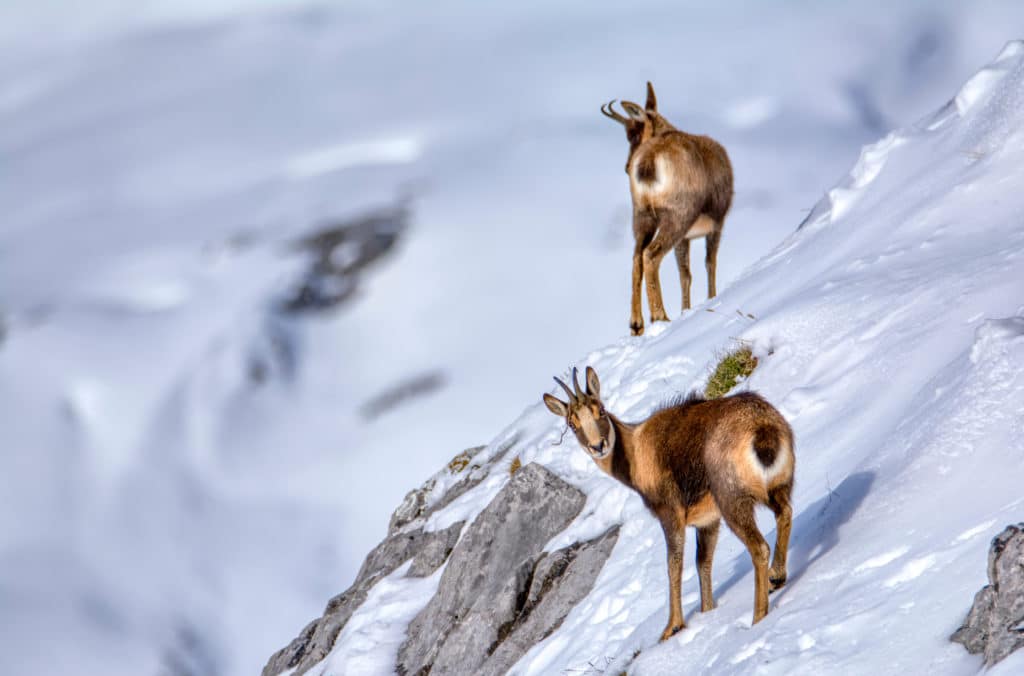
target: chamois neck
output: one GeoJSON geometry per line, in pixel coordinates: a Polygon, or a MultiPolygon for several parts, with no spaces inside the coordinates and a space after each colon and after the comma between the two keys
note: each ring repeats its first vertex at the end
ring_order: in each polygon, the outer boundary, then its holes
{"type": "Polygon", "coordinates": [[[615,442],[611,452],[608,457],[598,463],[602,470],[630,488],[634,487],[630,479],[630,467],[633,450],[633,437],[635,425],[623,422],[614,415],[609,414],[608,416],[615,433],[615,442]]]}

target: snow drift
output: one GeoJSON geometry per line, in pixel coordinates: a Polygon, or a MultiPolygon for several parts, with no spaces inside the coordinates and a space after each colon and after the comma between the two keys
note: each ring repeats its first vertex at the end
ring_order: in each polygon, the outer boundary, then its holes
{"type": "MultiPolygon", "coordinates": [[[[641,338],[626,338],[584,356],[572,365],[596,367],[607,407],[625,420],[641,419],[661,401],[701,386],[718,354],[740,341],[753,347],[760,365],[743,387],[755,389],[779,407],[797,432],[797,471],[788,586],[772,596],[767,619],[751,628],[752,569],[746,552],[734,536],[723,531],[715,558],[714,585],[718,608],[698,614],[695,569],[689,553],[683,580],[688,629],[662,644],[656,642],[667,615],[663,535],[635,495],[599,471],[539,402],[531,406],[473,458],[479,482],[425,518],[424,531],[439,531],[476,518],[510,481],[510,462],[538,463],[587,495],[580,515],[543,547],[549,553],[618,528],[618,540],[590,590],[554,632],[528,650],[510,671],[517,674],[592,673],[668,674],[686,671],[724,673],[972,673],[981,661],[948,641],[985,577],[986,542],[1023,511],[1024,360],[1024,192],[1024,42],[1013,42],[937,113],[866,148],[847,179],[830,191],[801,228],[717,297],[641,338]]],[[[440,576],[410,577],[404,565],[379,581],[353,615],[325,659],[308,672],[316,674],[391,673],[409,621],[434,597],[440,576]]],[[[991,671],[1007,674],[1022,664],[1017,654],[991,671]]],[[[775,538],[768,513],[759,522],[769,542],[775,538]]],[[[455,483],[445,469],[436,480],[455,483]]],[[[551,275],[559,285],[580,282],[551,275]]]]}

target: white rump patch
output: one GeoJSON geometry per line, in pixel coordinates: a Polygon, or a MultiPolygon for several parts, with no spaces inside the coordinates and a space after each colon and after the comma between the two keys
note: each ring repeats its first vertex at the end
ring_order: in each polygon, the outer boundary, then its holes
{"type": "Polygon", "coordinates": [[[636,197],[652,197],[660,195],[666,192],[670,189],[674,172],[670,161],[663,154],[655,157],[655,180],[647,182],[640,179],[637,174],[638,161],[634,161],[630,174],[632,187],[636,197]]]}
{"type": "Polygon", "coordinates": [[[765,467],[758,457],[752,440],[748,447],[748,459],[757,474],[763,476],[766,486],[770,484],[773,480],[785,471],[789,465],[792,454],[790,448],[784,446],[779,448],[772,465],[765,467]]]}

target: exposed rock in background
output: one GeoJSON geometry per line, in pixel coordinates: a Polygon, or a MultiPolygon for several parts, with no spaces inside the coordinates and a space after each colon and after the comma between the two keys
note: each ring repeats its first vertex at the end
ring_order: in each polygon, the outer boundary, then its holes
{"type": "Polygon", "coordinates": [[[364,418],[371,420],[414,398],[429,394],[443,387],[446,381],[442,372],[434,370],[412,376],[392,386],[369,399],[361,406],[360,411],[364,418]]]}
{"type": "Polygon", "coordinates": [[[1024,523],[1008,526],[992,540],[988,560],[988,575],[989,583],[976,594],[974,602],[964,623],[951,637],[952,641],[960,643],[972,654],[984,653],[985,664],[991,665],[1001,660],[1017,649],[1024,647],[1024,523]]]}
{"type": "Polygon", "coordinates": [[[304,277],[282,302],[282,308],[287,312],[297,313],[322,311],[332,308],[350,298],[356,292],[361,272],[392,249],[408,225],[409,211],[405,204],[326,227],[294,243],[295,249],[311,257],[311,263],[304,277]]]}
{"type": "Polygon", "coordinates": [[[172,642],[164,656],[161,671],[162,676],[214,676],[224,672],[222,665],[218,661],[216,647],[209,636],[187,621],[183,621],[176,629],[172,642]]]}
{"type": "MultiPolygon", "coordinates": [[[[477,673],[516,627],[527,633],[541,633],[556,620],[545,618],[559,604],[553,595],[548,610],[537,614],[537,622],[519,621],[533,592],[534,607],[547,600],[542,587],[536,590],[531,583],[540,562],[544,545],[573,521],[586,503],[585,495],[540,465],[531,464],[519,470],[475,520],[455,549],[441,579],[437,593],[409,625],[408,637],[399,650],[398,671],[403,674],[477,673]]],[[[498,657],[502,663],[512,663],[523,653],[511,646],[498,657]]],[[[559,576],[553,574],[557,566],[543,566],[542,576],[551,582],[559,576]]],[[[594,566],[587,564],[596,553],[581,560],[580,571],[594,566]]],[[[551,556],[566,561],[570,555],[563,551],[551,556]]],[[[607,543],[589,543],[590,549],[599,550],[607,543]]],[[[576,595],[567,591],[566,598],[576,595]]]]}

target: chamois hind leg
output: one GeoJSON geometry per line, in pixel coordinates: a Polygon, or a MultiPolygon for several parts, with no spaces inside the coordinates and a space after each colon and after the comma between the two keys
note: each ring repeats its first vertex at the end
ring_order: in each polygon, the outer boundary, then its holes
{"type": "Polygon", "coordinates": [[[664,641],[685,627],[685,622],[681,604],[681,585],[683,558],[685,539],[685,527],[676,520],[675,515],[667,513],[659,517],[665,537],[667,550],[667,569],[669,580],[669,595],[670,615],[668,623],[659,640],[664,641]]]}
{"type": "Polygon", "coordinates": [[[716,280],[717,254],[721,237],[721,227],[719,226],[706,236],[706,266],[708,278],[708,298],[713,298],[717,295],[716,280]]]}
{"type": "Polygon", "coordinates": [[[774,592],[785,584],[787,577],[787,558],[792,519],[792,510],[790,500],[792,488],[792,483],[773,488],[770,492],[768,504],[775,514],[776,520],[776,540],[772,563],[769,573],[770,592],[774,592]]]}
{"type": "Polygon", "coordinates": [[[642,335],[644,331],[644,322],[642,310],[643,261],[643,252],[653,239],[657,224],[656,220],[650,213],[638,211],[634,213],[634,222],[633,226],[635,242],[632,271],[630,329],[632,335],[642,335]]]}
{"type": "Polygon", "coordinates": [[[700,585],[701,599],[701,612],[706,612],[714,609],[716,605],[713,598],[712,581],[712,563],[719,532],[720,522],[717,521],[712,525],[697,529],[697,562],[700,585]]]}
{"type": "Polygon", "coordinates": [[[683,238],[675,247],[675,254],[679,273],[680,283],[682,291],[682,309],[685,310],[691,308],[691,286],[692,276],[690,270],[690,239],[683,238]]]}
{"type": "Polygon", "coordinates": [[[662,212],[659,220],[657,234],[643,252],[643,269],[652,321],[669,321],[664,308],[659,277],[660,265],[664,257],[670,249],[674,248],[686,230],[699,215],[696,209],[692,208],[680,213],[670,212],[662,212]]]}
{"type": "Polygon", "coordinates": [[[755,624],[765,617],[768,611],[768,563],[770,552],[769,546],[757,527],[754,515],[754,499],[744,496],[731,501],[727,509],[723,510],[723,515],[730,528],[744,544],[750,553],[755,573],[755,597],[752,623],[755,624]]]}

